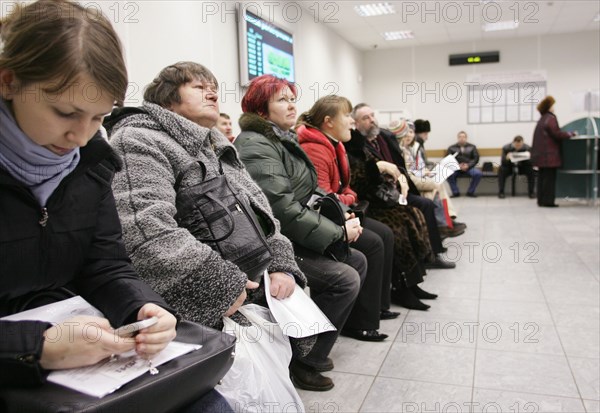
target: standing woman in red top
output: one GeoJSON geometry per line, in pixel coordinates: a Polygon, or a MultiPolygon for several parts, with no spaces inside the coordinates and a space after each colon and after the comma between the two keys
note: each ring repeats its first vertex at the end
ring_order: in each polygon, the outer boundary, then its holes
{"type": "Polygon", "coordinates": [[[576,132],[568,132],[560,130],[557,119],[554,113],[554,107],[555,99],[551,96],[546,96],[537,106],[537,110],[540,112],[541,116],[536,126],[533,139],[532,150],[532,161],[533,165],[538,167],[537,204],[541,207],[559,207],[555,202],[556,172],[558,168],[562,165],[560,141],[565,139],[569,139],[577,134],[576,132]]]}

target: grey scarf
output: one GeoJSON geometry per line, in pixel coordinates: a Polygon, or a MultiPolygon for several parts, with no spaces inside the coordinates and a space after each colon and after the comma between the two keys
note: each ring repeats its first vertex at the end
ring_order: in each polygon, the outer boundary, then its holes
{"type": "Polygon", "coordinates": [[[0,168],[4,169],[14,178],[28,187],[41,206],[46,206],[47,200],[58,186],[64,177],[74,170],[80,160],[79,147],[63,157],[55,154],[46,148],[35,143],[19,128],[6,102],[0,98],[0,168]]]}

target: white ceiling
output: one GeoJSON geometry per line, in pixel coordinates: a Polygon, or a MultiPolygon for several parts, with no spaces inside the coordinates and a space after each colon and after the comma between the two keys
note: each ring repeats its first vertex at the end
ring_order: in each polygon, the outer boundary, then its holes
{"type": "Polygon", "coordinates": [[[378,1],[338,1],[318,1],[318,10],[315,1],[299,2],[303,7],[314,15],[317,9],[319,15],[315,17],[353,45],[362,50],[406,47],[494,39],[500,39],[583,31],[600,30],[600,22],[593,22],[600,11],[600,0],[568,1],[527,1],[519,0],[505,1],[481,0],[441,1],[386,1],[395,7],[396,14],[371,17],[361,17],[354,10],[354,5],[378,3],[378,1]],[[519,27],[515,30],[488,32],[482,31],[482,25],[487,22],[511,20],[519,20],[519,27]],[[415,33],[415,39],[388,41],[384,40],[381,33],[387,31],[400,31],[411,30],[415,33]]]}

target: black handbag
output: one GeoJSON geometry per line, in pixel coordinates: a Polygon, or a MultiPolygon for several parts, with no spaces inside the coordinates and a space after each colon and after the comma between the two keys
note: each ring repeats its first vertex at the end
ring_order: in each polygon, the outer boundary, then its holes
{"type": "Polygon", "coordinates": [[[337,261],[342,262],[346,261],[350,252],[349,246],[347,241],[348,237],[345,225],[346,221],[344,211],[343,211],[335,194],[331,193],[316,200],[312,207],[317,210],[318,210],[321,215],[329,219],[343,228],[344,236],[327,247],[325,252],[337,261]]]}
{"type": "Polygon", "coordinates": [[[382,180],[375,190],[375,196],[384,206],[388,207],[392,207],[398,204],[400,193],[397,186],[396,180],[390,175],[386,174],[382,174],[382,180]]]}
{"type": "MultiPolygon", "coordinates": [[[[202,176],[206,177],[206,167],[202,162],[198,161],[191,164],[178,175],[175,183],[177,212],[175,218],[179,226],[185,228],[199,241],[205,243],[220,254],[222,258],[235,264],[253,281],[259,281],[272,260],[272,252],[268,245],[261,226],[257,221],[257,215],[260,211],[255,212],[243,197],[236,195],[219,165],[219,174],[214,177],[181,189],[181,183],[187,173],[198,164],[202,170],[202,176]]],[[[271,220],[267,217],[262,217],[266,225],[273,225],[271,220]]]]}
{"type": "Polygon", "coordinates": [[[184,321],[179,324],[176,341],[201,344],[202,348],[174,359],[158,367],[159,373],[155,375],[145,374],[128,383],[116,391],[102,398],[96,398],[56,384],[48,382],[37,388],[0,388],[0,411],[8,413],[18,412],[71,413],[130,412],[171,412],[176,411],[190,404],[215,387],[233,364],[236,338],[230,335],[192,322],[184,321]]]}
{"type": "Polygon", "coordinates": [[[361,223],[364,223],[369,205],[369,201],[363,200],[362,200],[355,203],[350,206],[351,212],[353,212],[354,213],[356,217],[360,219],[361,223]]]}

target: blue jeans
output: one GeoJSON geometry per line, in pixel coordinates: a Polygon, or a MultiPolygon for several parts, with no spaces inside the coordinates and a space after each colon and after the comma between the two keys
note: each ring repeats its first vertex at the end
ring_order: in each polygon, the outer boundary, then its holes
{"type": "Polygon", "coordinates": [[[482,172],[478,169],[472,168],[467,171],[457,171],[448,178],[448,182],[451,188],[453,195],[459,195],[459,191],[456,180],[458,176],[471,176],[471,181],[467,191],[468,194],[474,194],[475,191],[482,177],[482,172]]]}

